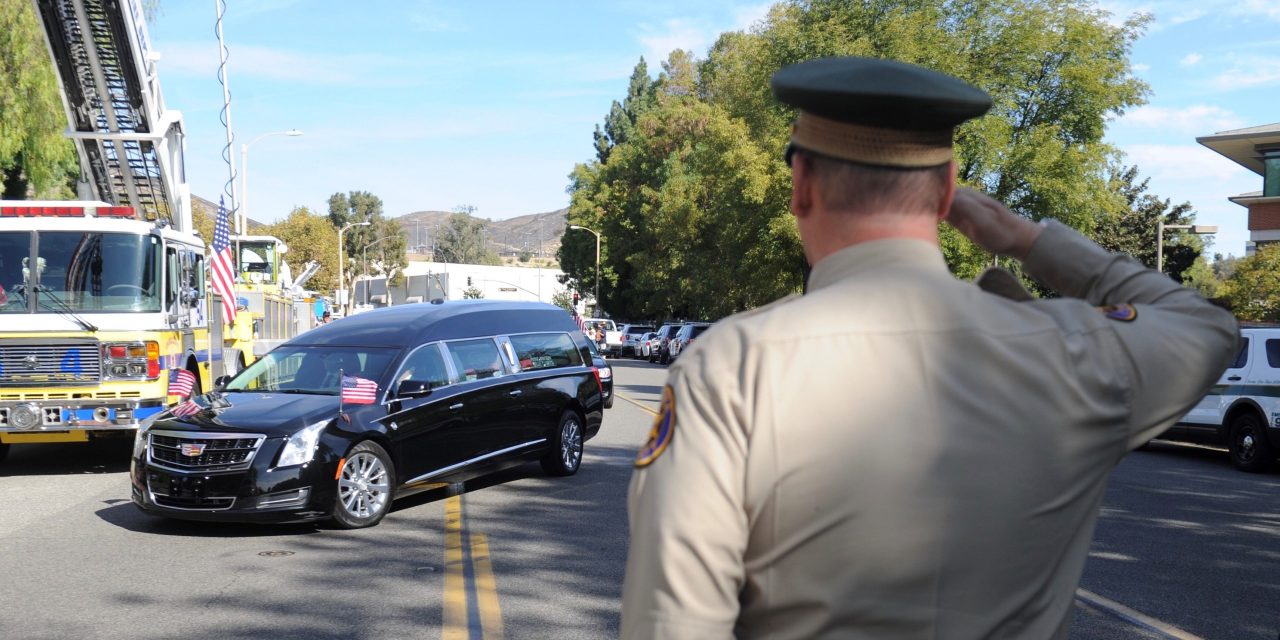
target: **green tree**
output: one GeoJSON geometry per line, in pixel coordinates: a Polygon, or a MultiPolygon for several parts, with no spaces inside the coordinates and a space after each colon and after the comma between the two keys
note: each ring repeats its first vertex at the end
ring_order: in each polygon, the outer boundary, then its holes
{"type": "Polygon", "coordinates": [[[3,188],[0,199],[70,199],[75,197],[74,183],[78,173],[78,164],[73,145],[63,136],[67,123],[52,62],[31,2],[24,0],[0,0],[0,24],[9,25],[0,30],[0,119],[0,178],[3,188]]]}
{"type": "Polygon", "coordinates": [[[551,298],[551,303],[573,313],[572,294],[567,290],[562,290],[553,294],[551,298]]]}
{"type": "Polygon", "coordinates": [[[338,276],[337,231],[325,216],[315,214],[305,207],[297,207],[284,219],[268,227],[264,233],[277,237],[290,248],[283,258],[290,263],[295,278],[309,261],[316,261],[321,265],[320,269],[304,286],[309,289],[328,292],[336,288],[338,276]]]}
{"type": "Polygon", "coordinates": [[[1240,260],[1230,277],[1221,288],[1220,295],[1229,305],[1236,317],[1243,321],[1266,322],[1275,323],[1280,321],[1280,244],[1270,244],[1259,248],[1255,254],[1240,260]]]}
{"type": "Polygon", "coordinates": [[[450,216],[444,229],[440,231],[436,249],[436,260],[441,262],[463,264],[501,265],[501,261],[496,252],[488,248],[485,238],[486,221],[475,218],[465,212],[457,212],[450,216]]]}
{"type": "Polygon", "coordinates": [[[328,203],[328,220],[337,231],[353,223],[369,221],[371,225],[350,227],[343,235],[344,270],[347,282],[341,287],[350,291],[355,279],[364,273],[364,265],[360,261],[367,255],[373,255],[373,251],[379,251],[379,265],[377,274],[395,277],[407,266],[406,243],[398,221],[384,218],[382,200],[371,193],[363,191],[353,191],[345,194],[340,192],[332,194],[328,203]],[[382,238],[386,239],[369,246],[382,238]]]}
{"type": "MultiPolygon", "coordinates": [[[[1137,182],[1138,168],[1133,166],[1112,169],[1109,188],[1123,199],[1125,208],[1117,214],[1101,214],[1095,222],[1093,239],[1108,250],[1127,253],[1150,268],[1156,268],[1157,229],[1162,218],[1165,225],[1188,225],[1194,223],[1195,215],[1190,204],[1186,202],[1170,208],[1170,200],[1147,193],[1148,179],[1137,182]]],[[[1201,256],[1206,245],[1202,236],[1177,229],[1165,230],[1163,249],[1163,270],[1176,280],[1186,283],[1184,273],[1198,262],[1204,262],[1201,256]]],[[[1203,280],[1204,272],[1197,276],[1203,280]]]]}

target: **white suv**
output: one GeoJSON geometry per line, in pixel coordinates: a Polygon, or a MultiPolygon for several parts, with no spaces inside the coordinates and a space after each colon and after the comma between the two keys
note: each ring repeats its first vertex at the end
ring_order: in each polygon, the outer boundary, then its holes
{"type": "Polygon", "coordinates": [[[1280,451],[1280,327],[1260,326],[1242,326],[1240,350],[1219,381],[1199,403],[1174,426],[1161,435],[1160,439],[1206,443],[1227,446],[1232,464],[1243,471],[1262,472],[1273,466],[1280,451]]]}

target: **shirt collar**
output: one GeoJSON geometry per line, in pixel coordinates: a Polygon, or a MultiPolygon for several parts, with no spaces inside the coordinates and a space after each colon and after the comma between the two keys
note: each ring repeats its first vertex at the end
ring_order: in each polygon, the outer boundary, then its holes
{"type": "Polygon", "coordinates": [[[860,243],[847,247],[829,255],[818,263],[810,273],[807,290],[812,291],[826,287],[852,276],[883,270],[919,269],[949,273],[944,257],[938,246],[926,241],[915,239],[895,238],[860,243]]]}

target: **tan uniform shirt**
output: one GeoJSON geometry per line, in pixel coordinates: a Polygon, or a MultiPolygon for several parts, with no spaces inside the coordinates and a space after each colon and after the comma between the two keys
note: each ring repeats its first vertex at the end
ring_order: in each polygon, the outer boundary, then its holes
{"type": "Polygon", "coordinates": [[[624,593],[623,638],[1063,638],[1109,473],[1125,453],[1167,428],[1205,393],[1233,356],[1239,330],[1230,314],[1125,256],[1109,254],[1064,225],[1049,223],[1024,263],[1028,272],[1066,297],[1016,303],[953,278],[936,246],[916,240],[885,240],[848,247],[817,264],[806,295],[727,319],[706,332],[669,372],[673,415],[670,440],[649,466],[635,470],[630,490],[631,539],[624,593]],[[1098,305],[1131,304],[1108,313],[1098,305]]]}

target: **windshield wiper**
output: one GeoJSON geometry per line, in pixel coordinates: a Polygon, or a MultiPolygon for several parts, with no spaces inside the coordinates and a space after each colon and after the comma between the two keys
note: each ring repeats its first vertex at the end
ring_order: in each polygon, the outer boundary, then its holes
{"type": "MultiPolygon", "coordinates": [[[[76,314],[73,309],[52,290],[41,284],[36,284],[36,290],[38,294],[47,294],[52,300],[58,304],[60,308],[55,307],[54,310],[62,315],[70,318],[86,330],[91,332],[95,332],[99,329],[94,325],[76,314]]],[[[37,308],[43,297],[37,294],[37,308]]]]}

